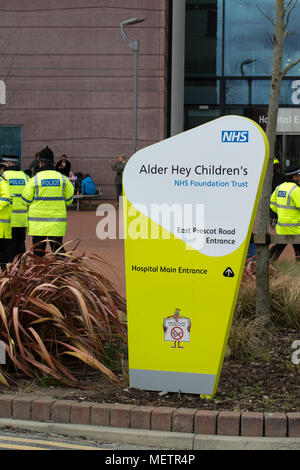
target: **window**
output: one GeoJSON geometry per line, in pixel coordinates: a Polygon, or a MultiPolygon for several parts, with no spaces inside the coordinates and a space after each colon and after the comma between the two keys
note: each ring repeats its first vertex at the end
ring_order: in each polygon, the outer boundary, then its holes
{"type": "Polygon", "coordinates": [[[195,1],[187,0],[186,7],[186,47],[185,64],[186,74],[187,78],[213,75],[221,75],[221,64],[222,56],[221,52],[222,44],[222,39],[221,35],[222,27],[222,17],[219,6],[221,2],[217,0],[195,1]]]}
{"type": "Polygon", "coordinates": [[[202,105],[206,104],[213,105],[219,104],[220,88],[219,80],[215,80],[213,79],[209,80],[207,79],[199,80],[186,79],[185,84],[185,104],[198,104],[202,105]]]}
{"type": "Polygon", "coordinates": [[[206,123],[219,117],[220,117],[220,113],[218,109],[185,109],[185,129],[190,129],[206,123]]]}
{"type": "MultiPolygon", "coordinates": [[[[275,15],[275,0],[254,1],[250,0],[186,0],[186,42],[185,65],[185,130],[211,120],[213,115],[220,116],[237,112],[247,115],[254,109],[266,108],[269,104],[273,51],[272,36],[275,30],[271,22],[275,15]]],[[[281,85],[280,100],[280,107],[294,109],[300,106],[300,63],[284,77],[281,85]]],[[[300,37],[298,33],[300,18],[300,1],[291,13],[288,31],[295,34],[288,34],[284,42],[283,69],[298,58],[300,47],[300,37]]]]}
{"type": "Polygon", "coordinates": [[[257,2],[242,0],[226,0],[225,5],[225,59],[224,63],[225,71],[225,75],[230,76],[270,76],[271,72],[273,49],[271,38],[273,27],[270,22],[259,9],[260,8],[265,14],[271,16],[274,11],[274,0],[263,0],[259,2],[259,8],[257,2]]]}
{"type": "Polygon", "coordinates": [[[22,150],[22,126],[10,126],[0,125],[0,155],[9,154],[13,154],[19,156],[19,163],[21,166],[22,150]]]}

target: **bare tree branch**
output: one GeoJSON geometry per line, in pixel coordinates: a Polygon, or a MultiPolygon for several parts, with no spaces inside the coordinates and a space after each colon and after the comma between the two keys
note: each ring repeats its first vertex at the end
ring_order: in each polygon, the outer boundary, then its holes
{"type": "Polygon", "coordinates": [[[267,15],[257,3],[256,6],[262,15],[275,27],[275,23],[271,16],[267,15]]]}
{"type": "Polygon", "coordinates": [[[282,77],[286,75],[290,70],[300,62],[300,58],[298,58],[298,59],[290,64],[284,69],[281,72],[282,77]]]}
{"type": "Polygon", "coordinates": [[[267,35],[271,44],[274,45],[274,34],[268,33],[267,34],[267,35]]]}
{"type": "Polygon", "coordinates": [[[295,2],[297,3],[297,0],[288,0],[288,2],[284,10],[286,12],[289,8],[292,3],[295,2]]]}
{"type": "Polygon", "coordinates": [[[285,31],[289,23],[290,16],[295,7],[296,7],[298,0],[289,0],[289,1],[286,7],[285,12],[286,20],[284,24],[284,29],[285,31]],[[289,7],[291,9],[288,11],[289,7]],[[291,8],[290,6],[291,4],[291,8]]]}

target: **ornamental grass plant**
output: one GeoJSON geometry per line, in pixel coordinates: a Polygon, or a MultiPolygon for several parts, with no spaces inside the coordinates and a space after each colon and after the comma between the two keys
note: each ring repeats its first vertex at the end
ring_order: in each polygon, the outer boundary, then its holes
{"type": "Polygon", "coordinates": [[[270,300],[271,326],[268,330],[257,320],[255,315],[256,307],[256,290],[255,269],[250,266],[246,266],[242,280],[234,316],[228,344],[228,352],[227,357],[234,359],[243,360],[251,358],[257,359],[266,355],[269,340],[272,328],[278,329],[285,328],[300,331],[300,267],[297,263],[290,261],[286,261],[270,266],[270,300]]]}
{"type": "Polygon", "coordinates": [[[49,383],[49,381],[70,386],[82,386],[82,372],[87,368],[95,369],[117,386],[120,382],[118,374],[127,351],[126,305],[124,300],[105,277],[89,266],[104,262],[98,255],[73,251],[57,256],[50,254],[38,259],[30,251],[7,266],[7,270],[0,274],[0,339],[5,345],[7,364],[0,366],[0,382],[5,385],[14,383],[18,374],[49,383]]]}
{"type": "MultiPolygon", "coordinates": [[[[126,303],[106,277],[99,273],[99,265],[104,262],[97,254],[80,252],[75,250],[58,256],[49,253],[43,258],[35,258],[32,252],[26,253],[22,258],[11,263],[5,272],[0,273],[0,339],[5,345],[7,364],[0,367],[0,383],[6,385],[17,384],[19,377],[37,380],[42,384],[61,384],[73,387],[84,386],[83,372],[94,370],[117,386],[122,384],[128,371],[127,356],[127,338],[126,303]]],[[[299,268],[296,263],[286,262],[270,268],[270,294],[272,327],[268,332],[255,317],[255,266],[245,268],[229,339],[227,359],[246,361],[267,358],[268,339],[274,328],[289,328],[300,331],[300,295],[299,268]]]]}

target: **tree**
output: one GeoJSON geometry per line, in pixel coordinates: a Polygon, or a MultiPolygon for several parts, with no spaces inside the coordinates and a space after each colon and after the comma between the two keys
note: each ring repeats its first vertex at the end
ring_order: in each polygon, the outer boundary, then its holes
{"type": "MultiPolygon", "coordinates": [[[[273,171],[273,163],[275,148],[277,121],[281,83],[284,76],[296,65],[300,62],[300,57],[284,69],[282,67],[282,59],[284,42],[287,35],[289,34],[288,29],[289,19],[299,0],[275,0],[276,5],[275,18],[275,22],[271,17],[266,15],[260,10],[274,26],[273,45],[273,57],[271,87],[270,93],[266,134],[269,142],[270,152],[267,170],[261,197],[257,220],[257,234],[267,234],[269,229],[269,205],[271,192],[273,171]]],[[[269,288],[269,248],[267,244],[262,245],[257,245],[256,268],[256,316],[264,323],[268,323],[270,319],[269,288]]]]}

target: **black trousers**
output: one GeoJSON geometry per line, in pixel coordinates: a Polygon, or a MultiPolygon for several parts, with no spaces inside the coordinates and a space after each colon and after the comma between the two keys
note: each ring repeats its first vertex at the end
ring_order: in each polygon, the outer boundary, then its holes
{"type": "Polygon", "coordinates": [[[13,227],[12,230],[12,240],[13,258],[18,255],[23,255],[26,251],[26,247],[25,243],[26,237],[26,228],[20,227],[13,227]]]}
{"type": "Polygon", "coordinates": [[[33,252],[36,256],[43,257],[45,254],[47,241],[48,239],[52,252],[54,252],[60,248],[60,252],[65,253],[65,249],[62,247],[63,243],[63,237],[55,237],[47,236],[49,237],[41,236],[33,236],[32,238],[32,242],[34,247],[33,252]]]}
{"type": "Polygon", "coordinates": [[[116,186],[117,202],[119,202],[119,199],[122,195],[122,191],[123,189],[122,184],[117,184],[116,186]]]}
{"type": "Polygon", "coordinates": [[[13,254],[12,243],[12,239],[10,239],[0,238],[0,266],[2,271],[6,268],[6,264],[12,261],[14,257],[13,254]]]}
{"type": "MultiPolygon", "coordinates": [[[[286,248],[287,244],[275,244],[270,250],[270,255],[271,261],[276,261],[284,250],[286,248]]],[[[293,247],[295,252],[296,260],[299,261],[300,261],[300,244],[294,244],[292,245],[293,247]]]]}

